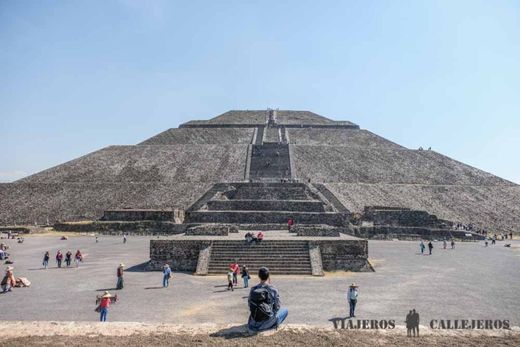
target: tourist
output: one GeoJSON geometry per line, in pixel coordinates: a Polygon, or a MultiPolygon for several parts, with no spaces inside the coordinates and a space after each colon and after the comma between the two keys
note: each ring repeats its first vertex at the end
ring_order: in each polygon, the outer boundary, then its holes
{"type": "Polygon", "coordinates": [[[491,242],[492,245],[496,244],[496,235],[497,234],[493,235],[491,242]]]}
{"type": "Polygon", "coordinates": [[[248,288],[248,282],[250,278],[249,271],[246,265],[243,265],[241,275],[242,278],[244,283],[244,288],[248,288]]]}
{"type": "Polygon", "coordinates": [[[105,322],[107,318],[108,310],[110,306],[112,295],[107,291],[105,291],[103,297],[102,295],[100,303],[98,307],[100,314],[100,320],[101,322],[105,322]]]}
{"type": "Polygon", "coordinates": [[[357,302],[358,294],[358,286],[354,283],[352,283],[348,290],[347,294],[347,298],[349,305],[350,312],[349,313],[349,318],[351,318],[355,317],[355,310],[357,302]]]}
{"type": "Polygon", "coordinates": [[[451,240],[451,249],[455,249],[455,242],[453,238],[451,240]]]}
{"type": "Polygon", "coordinates": [[[13,267],[9,266],[6,269],[5,275],[0,283],[1,288],[3,293],[10,292],[14,286],[15,286],[16,282],[13,272],[13,267]]]}
{"type": "Polygon", "coordinates": [[[412,310],[410,310],[406,317],[405,321],[407,330],[407,337],[411,337],[412,335],[413,321],[412,317],[413,313],[412,310]]]}
{"type": "Polygon", "coordinates": [[[249,296],[248,303],[250,310],[250,315],[248,321],[248,329],[255,331],[261,331],[276,328],[285,320],[288,314],[288,309],[280,307],[280,300],[278,290],[273,286],[268,283],[269,277],[269,269],[265,267],[261,267],[258,274],[261,283],[251,288],[249,296]]]}
{"type": "Polygon", "coordinates": [[[511,232],[509,233],[510,239],[511,240],[513,240],[513,233],[511,232]]]}
{"type": "Polygon", "coordinates": [[[419,312],[418,314],[414,308],[412,311],[411,319],[411,323],[414,337],[419,336],[419,322],[420,324],[419,316],[419,312]]]}
{"type": "Polygon", "coordinates": [[[432,253],[433,245],[431,241],[429,241],[428,244],[429,251],[429,255],[433,254],[432,253]]]}
{"type": "Polygon", "coordinates": [[[116,289],[120,290],[123,289],[124,285],[123,275],[124,273],[124,265],[122,262],[117,269],[117,282],[116,289]]]}
{"type": "Polygon", "coordinates": [[[167,288],[169,285],[169,281],[172,276],[172,272],[171,269],[168,264],[165,264],[163,268],[163,288],[167,288]]]}
{"type": "Polygon", "coordinates": [[[227,290],[232,290],[233,292],[234,288],[233,289],[234,272],[230,269],[229,269],[227,274],[227,278],[228,282],[227,290]]]}
{"type": "Polygon", "coordinates": [[[233,284],[236,286],[238,283],[238,275],[240,270],[240,266],[239,265],[236,261],[230,265],[230,268],[233,273],[233,284]]]}
{"type": "Polygon", "coordinates": [[[123,234],[123,243],[126,244],[127,240],[127,235],[125,234],[123,234]]]}
{"type": "Polygon", "coordinates": [[[56,255],[56,261],[58,268],[61,268],[62,261],[63,257],[63,255],[61,251],[62,250],[58,250],[57,254],[56,255]]]}
{"type": "Polygon", "coordinates": [[[4,250],[0,248],[0,260],[4,260],[6,258],[6,254],[4,250]]]}
{"type": "Polygon", "coordinates": [[[256,242],[259,243],[262,241],[263,241],[264,237],[264,233],[261,231],[259,232],[258,233],[256,238],[256,242]]]}
{"type": "Polygon", "coordinates": [[[288,225],[288,231],[290,231],[292,226],[294,225],[294,220],[291,218],[289,218],[287,223],[288,225]]]}
{"type": "Polygon", "coordinates": [[[79,251],[81,250],[77,250],[77,253],[76,251],[74,262],[75,260],[76,267],[79,267],[79,263],[83,261],[83,257],[81,252],[79,251]]]}
{"type": "Polygon", "coordinates": [[[421,254],[424,254],[425,246],[423,240],[421,240],[420,245],[420,250],[421,254]]]}
{"type": "Polygon", "coordinates": [[[95,238],[95,242],[98,243],[98,237],[96,234],[95,238]]]}
{"type": "Polygon", "coordinates": [[[485,247],[488,247],[488,240],[486,237],[485,242],[485,247]]]}
{"type": "Polygon", "coordinates": [[[246,244],[250,245],[253,241],[253,234],[251,232],[247,232],[245,235],[245,238],[246,244]]]}
{"type": "Polygon", "coordinates": [[[69,267],[70,267],[72,259],[72,252],[70,250],[66,253],[65,258],[66,266],[69,267]]]}
{"type": "Polygon", "coordinates": [[[445,238],[443,241],[443,249],[445,249],[446,251],[447,247],[447,242],[445,238]]]}
{"type": "Polygon", "coordinates": [[[48,268],[49,258],[50,260],[50,255],[49,251],[46,251],[43,258],[43,262],[42,264],[46,270],[48,268]]]}

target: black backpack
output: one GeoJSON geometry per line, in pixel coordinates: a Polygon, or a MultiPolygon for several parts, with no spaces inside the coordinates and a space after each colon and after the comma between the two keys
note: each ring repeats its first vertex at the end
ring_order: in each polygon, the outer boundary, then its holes
{"type": "Polygon", "coordinates": [[[251,316],[256,322],[264,321],[270,318],[273,314],[273,301],[269,292],[266,287],[259,287],[252,291],[250,295],[250,299],[249,303],[251,316]]]}

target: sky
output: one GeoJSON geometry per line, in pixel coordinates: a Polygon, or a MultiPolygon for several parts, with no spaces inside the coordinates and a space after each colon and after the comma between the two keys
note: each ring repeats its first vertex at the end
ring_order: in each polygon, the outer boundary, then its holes
{"type": "Polygon", "coordinates": [[[259,109],[274,108],[312,111],[335,120],[349,120],[377,134],[409,148],[428,147],[450,157],[517,183],[520,177],[520,1],[425,1],[266,1],[198,1],[124,0],[54,1],[0,0],[0,181],[9,182],[111,145],[136,144],[162,131],[193,119],[208,119],[231,109],[259,109]]]}

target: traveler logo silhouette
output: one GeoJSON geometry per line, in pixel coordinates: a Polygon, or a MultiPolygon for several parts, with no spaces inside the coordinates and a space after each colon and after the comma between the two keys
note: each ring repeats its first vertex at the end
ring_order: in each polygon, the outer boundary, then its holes
{"type": "Polygon", "coordinates": [[[406,317],[405,321],[407,330],[407,336],[411,338],[413,333],[413,337],[419,336],[419,313],[414,309],[410,310],[406,317]]]}

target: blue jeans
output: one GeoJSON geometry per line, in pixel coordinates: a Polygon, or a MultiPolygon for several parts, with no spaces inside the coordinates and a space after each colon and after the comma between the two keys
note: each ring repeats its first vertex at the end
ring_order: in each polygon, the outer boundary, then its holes
{"type": "Polygon", "coordinates": [[[169,275],[167,276],[168,275],[164,275],[163,278],[163,287],[168,287],[169,285],[169,275]]]}
{"type": "Polygon", "coordinates": [[[277,322],[276,327],[278,327],[286,318],[288,314],[288,309],[286,308],[280,308],[276,315],[277,317],[277,322]]]}
{"type": "Polygon", "coordinates": [[[354,317],[355,315],[355,309],[357,302],[357,300],[350,299],[349,302],[350,309],[350,313],[349,315],[350,317],[354,317]]]}
{"type": "Polygon", "coordinates": [[[100,321],[102,321],[102,322],[106,321],[108,310],[107,308],[102,308],[100,312],[100,321]]]}
{"type": "Polygon", "coordinates": [[[246,288],[248,287],[248,283],[249,279],[246,275],[244,278],[243,276],[244,287],[246,288]]]}

